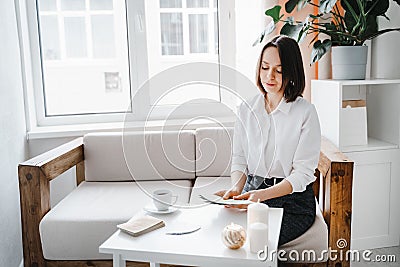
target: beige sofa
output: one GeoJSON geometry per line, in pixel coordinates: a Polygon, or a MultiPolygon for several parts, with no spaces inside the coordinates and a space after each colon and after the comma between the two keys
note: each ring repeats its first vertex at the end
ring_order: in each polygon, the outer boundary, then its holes
{"type": "MultiPolygon", "coordinates": [[[[208,194],[231,186],[229,175],[230,170],[231,144],[233,132],[231,128],[202,128],[195,130],[136,133],[95,133],[87,135],[21,164],[19,170],[25,266],[67,266],[73,262],[74,266],[111,266],[110,255],[100,254],[97,247],[116,230],[116,225],[129,219],[151,201],[151,192],[159,188],[170,188],[178,197],[178,205],[196,205],[204,203],[197,196],[204,193],[208,194]],[[49,202],[49,181],[75,165],[78,187],[51,209],[49,202]]],[[[324,200],[324,206],[328,207],[323,216],[320,209],[317,209],[317,218],[311,229],[303,235],[282,247],[286,250],[294,249],[298,251],[313,249],[317,252],[332,246],[338,234],[350,243],[351,188],[352,172],[352,163],[325,140],[323,146],[327,151],[321,151],[320,169],[330,194],[324,200]],[[332,185],[343,188],[350,186],[350,192],[332,193],[332,185]],[[336,173],[332,173],[332,163],[342,164],[336,173]],[[345,198],[345,206],[340,198],[345,198]],[[334,162],[328,157],[335,158],[334,162]]],[[[132,266],[143,266],[139,263],[131,263],[132,266]]],[[[332,265],[336,262],[329,262],[322,265],[332,265]]],[[[319,191],[319,183],[314,187],[319,191]]],[[[341,262],[344,267],[348,262],[341,262]]]]}

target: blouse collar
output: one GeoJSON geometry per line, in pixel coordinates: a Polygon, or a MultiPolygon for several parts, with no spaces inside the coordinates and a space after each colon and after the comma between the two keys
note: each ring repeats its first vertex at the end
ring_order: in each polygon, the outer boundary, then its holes
{"type": "MultiPolygon", "coordinates": [[[[278,111],[280,111],[287,115],[288,114],[293,103],[294,102],[287,102],[285,98],[283,97],[277,107],[271,114],[273,114],[277,112],[278,111]]],[[[261,93],[258,98],[257,105],[257,110],[264,112],[265,112],[265,106],[264,97],[261,93]]]]}

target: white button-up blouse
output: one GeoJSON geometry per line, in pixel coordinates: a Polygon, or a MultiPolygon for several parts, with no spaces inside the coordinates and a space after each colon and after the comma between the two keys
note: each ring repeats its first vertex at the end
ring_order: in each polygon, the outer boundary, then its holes
{"type": "Polygon", "coordinates": [[[243,102],[239,107],[234,130],[231,172],[238,171],[248,174],[264,177],[277,177],[284,178],[291,183],[294,192],[301,192],[305,190],[307,185],[315,181],[314,171],[317,166],[320,152],[321,136],[320,127],[317,113],[314,106],[302,97],[298,97],[295,101],[287,103],[284,97],[274,111],[268,114],[265,109],[264,98],[261,93],[247,102],[243,102]]]}

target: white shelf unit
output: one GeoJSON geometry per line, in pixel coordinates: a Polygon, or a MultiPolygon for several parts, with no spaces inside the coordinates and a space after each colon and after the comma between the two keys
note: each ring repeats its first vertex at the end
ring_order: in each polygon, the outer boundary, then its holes
{"type": "MultiPolygon", "coordinates": [[[[322,135],[330,140],[351,159],[355,162],[353,188],[352,238],[351,249],[369,249],[393,246],[398,246],[400,237],[400,210],[397,206],[400,201],[400,117],[400,79],[373,79],[369,80],[313,80],[311,84],[312,102],[315,106],[320,120],[322,135]],[[367,137],[368,143],[364,145],[356,145],[346,144],[344,140],[349,129],[343,129],[344,121],[349,118],[344,118],[342,112],[342,101],[360,99],[366,100],[367,130],[367,137]]],[[[359,120],[349,125],[356,127],[360,125],[359,120]]]]}

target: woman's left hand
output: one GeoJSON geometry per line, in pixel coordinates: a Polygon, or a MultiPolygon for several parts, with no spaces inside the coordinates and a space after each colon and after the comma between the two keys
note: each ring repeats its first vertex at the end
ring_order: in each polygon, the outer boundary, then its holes
{"type": "MultiPolygon", "coordinates": [[[[238,200],[249,200],[254,202],[258,202],[259,199],[260,201],[260,202],[265,200],[265,196],[263,196],[263,190],[252,190],[240,195],[234,196],[233,199],[238,200]]],[[[249,205],[233,205],[229,206],[232,207],[242,209],[247,209],[247,206],[249,205]]]]}
{"type": "Polygon", "coordinates": [[[262,202],[262,201],[266,200],[265,197],[264,190],[253,190],[237,196],[234,196],[234,199],[239,200],[249,200],[254,202],[258,202],[258,201],[262,202]]]}

